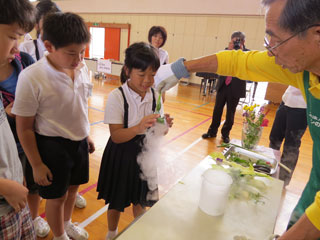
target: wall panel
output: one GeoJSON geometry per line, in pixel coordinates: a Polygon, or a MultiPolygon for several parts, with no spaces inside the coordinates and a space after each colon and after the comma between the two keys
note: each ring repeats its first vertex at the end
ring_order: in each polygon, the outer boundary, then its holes
{"type": "MultiPolygon", "coordinates": [[[[251,49],[264,50],[263,43],[264,31],[265,25],[263,16],[211,15],[166,14],[111,14],[91,14],[85,13],[80,15],[87,21],[100,21],[112,23],[127,23],[131,24],[130,43],[141,41],[147,41],[148,31],[152,25],[160,25],[165,27],[168,33],[167,42],[163,48],[168,51],[170,62],[177,60],[180,57],[184,57],[187,59],[195,58],[222,50],[227,47],[230,40],[231,32],[240,30],[246,33],[246,46],[251,49]]],[[[120,61],[123,61],[125,48],[127,47],[127,42],[128,34],[127,30],[122,30],[120,41],[120,61]]],[[[200,83],[200,78],[193,76],[190,81],[196,83],[200,83]]]]}

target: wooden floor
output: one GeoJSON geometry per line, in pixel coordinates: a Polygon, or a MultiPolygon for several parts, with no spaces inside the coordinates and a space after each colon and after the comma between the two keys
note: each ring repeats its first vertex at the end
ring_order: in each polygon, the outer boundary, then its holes
{"type": "MultiPolygon", "coordinates": [[[[161,179],[159,187],[161,196],[211,152],[222,150],[216,147],[221,143],[220,131],[216,139],[206,140],[201,139],[201,135],[206,132],[211,122],[212,111],[214,106],[215,94],[207,96],[202,96],[199,91],[199,86],[186,85],[181,84],[166,93],[165,112],[170,113],[174,118],[174,124],[172,128],[165,137],[166,143],[163,147],[164,159],[169,166],[159,177],[161,179]]],[[[90,235],[90,239],[97,240],[104,240],[107,230],[107,224],[106,209],[103,201],[97,199],[96,186],[101,158],[104,148],[109,137],[109,132],[108,125],[103,124],[105,103],[109,93],[114,89],[119,86],[119,80],[93,80],[94,84],[94,88],[93,95],[90,100],[89,116],[91,125],[91,134],[96,146],[96,151],[90,156],[90,183],[80,186],[80,193],[87,199],[87,207],[83,209],[79,209],[75,208],[73,215],[73,222],[77,222],[87,230],[90,235]]],[[[291,182],[283,194],[283,203],[280,210],[275,230],[276,233],[282,233],[285,229],[289,216],[299,197],[308,179],[311,166],[312,142],[308,129],[302,140],[302,145],[300,149],[300,158],[295,172],[291,182]]],[[[269,126],[264,129],[260,145],[268,146],[269,142],[268,139],[277,106],[272,104],[266,106],[270,110],[267,117],[269,120],[269,126]]],[[[242,113],[241,106],[238,106],[234,125],[230,135],[231,138],[241,139],[242,113]]],[[[119,227],[120,232],[133,220],[131,209],[127,209],[121,216],[119,227]]],[[[259,83],[255,100],[262,103],[264,95],[263,92],[265,84],[259,83]]],[[[45,201],[42,201],[40,212],[44,217],[44,207],[45,201]]],[[[51,234],[46,239],[52,239],[52,232],[51,234]]]]}

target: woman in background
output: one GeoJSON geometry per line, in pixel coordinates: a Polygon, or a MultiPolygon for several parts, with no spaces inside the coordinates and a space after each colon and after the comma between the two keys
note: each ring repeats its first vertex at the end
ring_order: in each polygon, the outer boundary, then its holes
{"type": "MultiPolygon", "coordinates": [[[[151,45],[155,48],[160,61],[160,66],[163,65],[168,64],[169,62],[169,56],[167,51],[161,48],[165,45],[167,38],[167,33],[165,28],[161,26],[154,26],[150,28],[148,35],[148,40],[151,45]]],[[[163,92],[162,95],[162,100],[164,104],[165,98],[165,92],[163,92]]]]}
{"type": "Polygon", "coordinates": [[[160,66],[169,63],[169,59],[168,52],[161,48],[165,45],[167,38],[167,33],[165,28],[161,26],[154,26],[150,28],[148,36],[148,40],[151,45],[156,48],[157,52],[160,62],[160,66]]]}

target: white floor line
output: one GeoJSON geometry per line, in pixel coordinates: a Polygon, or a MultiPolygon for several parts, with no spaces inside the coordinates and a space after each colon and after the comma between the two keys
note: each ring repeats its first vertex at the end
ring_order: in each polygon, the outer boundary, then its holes
{"type": "MultiPolygon", "coordinates": [[[[92,222],[108,210],[108,208],[109,204],[106,205],[100,209],[95,213],[85,220],[78,225],[79,226],[83,228],[90,224],[92,222]]],[[[107,219],[106,220],[107,222],[107,219]]]]}
{"type": "Polygon", "coordinates": [[[177,154],[173,160],[177,159],[179,157],[186,152],[191,148],[202,140],[201,136],[200,138],[199,138],[185,148],[181,151],[177,153],[177,154]]]}

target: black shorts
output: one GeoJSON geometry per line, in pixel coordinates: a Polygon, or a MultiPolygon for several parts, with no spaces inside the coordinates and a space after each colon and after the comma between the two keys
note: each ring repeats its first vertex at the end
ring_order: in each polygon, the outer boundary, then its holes
{"type": "Polygon", "coordinates": [[[50,137],[36,134],[37,145],[42,161],[50,170],[53,176],[51,185],[47,186],[39,186],[39,195],[45,199],[54,199],[62,197],[67,191],[70,185],[78,185],[87,183],[89,179],[89,155],[87,138],[80,141],[74,141],[59,137],[50,137]]]}
{"type": "Polygon", "coordinates": [[[38,186],[34,181],[32,168],[24,152],[20,153],[19,152],[19,157],[23,167],[23,171],[26,182],[26,186],[28,189],[30,194],[38,194],[38,186]]]}

